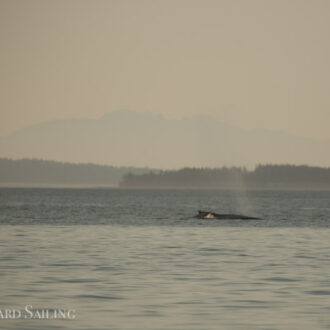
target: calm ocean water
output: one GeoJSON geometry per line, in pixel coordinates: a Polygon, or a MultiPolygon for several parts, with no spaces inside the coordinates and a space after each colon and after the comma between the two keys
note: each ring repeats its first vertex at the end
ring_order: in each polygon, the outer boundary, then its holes
{"type": "Polygon", "coordinates": [[[0,190],[0,329],[268,329],[330,329],[330,191],[232,191],[208,190],[135,190],[101,189],[4,189],[0,190]],[[198,209],[208,209],[220,213],[238,213],[261,217],[262,220],[240,221],[200,220],[192,218],[198,209]],[[63,311],[72,310],[75,317],[70,319],[39,317],[42,311],[48,310],[52,316],[59,309],[63,311]],[[7,308],[21,311],[21,317],[7,320],[1,316],[7,308]],[[24,313],[26,306],[33,312],[33,319],[24,313]]]}

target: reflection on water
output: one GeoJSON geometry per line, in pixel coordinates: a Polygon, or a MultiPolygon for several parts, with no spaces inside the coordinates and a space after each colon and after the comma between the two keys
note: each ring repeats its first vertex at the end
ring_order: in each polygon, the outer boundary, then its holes
{"type": "Polygon", "coordinates": [[[329,230],[298,228],[197,228],[90,226],[70,226],[64,227],[40,226],[1,226],[1,309],[10,308],[23,309],[26,304],[38,309],[47,308],[76,309],[76,320],[0,320],[6,328],[39,329],[63,327],[73,329],[296,329],[312,329],[330,327],[330,267],[329,230]]]}
{"type": "MultiPolygon", "coordinates": [[[[48,213],[38,209],[43,205],[50,211],[54,207],[59,209],[59,189],[53,196],[51,192],[38,196],[26,196],[21,192],[26,199],[2,197],[1,209],[10,208],[1,215],[2,222],[0,236],[0,309],[12,308],[23,309],[27,305],[32,305],[34,310],[43,309],[53,310],[58,309],[76,310],[76,318],[72,320],[0,320],[0,327],[4,329],[325,329],[330,328],[330,229],[326,226],[327,212],[325,197],[309,202],[310,207],[323,205],[322,221],[315,218],[312,226],[308,226],[299,216],[294,217],[288,226],[270,224],[277,219],[269,217],[263,225],[257,224],[189,225],[193,219],[181,220],[173,218],[168,225],[155,217],[152,225],[153,206],[137,205],[143,198],[137,199],[135,209],[131,200],[127,223],[120,225],[112,220],[105,225],[73,225],[72,221],[78,222],[77,205],[86,210],[86,204],[97,209],[98,192],[88,200],[87,195],[74,197],[74,191],[69,191],[63,199],[62,221],[56,225],[49,225],[49,219],[54,219],[56,211],[50,212],[50,217],[42,222],[42,213],[46,218],[48,213]],[[71,203],[73,214],[67,221],[70,225],[62,225],[71,203]],[[23,211],[15,213],[14,209],[23,207],[28,210],[26,218],[23,211]],[[142,219],[143,206],[149,212],[144,223],[142,219]],[[138,213],[136,225],[132,225],[134,212],[138,213]],[[25,221],[36,221],[34,225],[21,225],[25,221]],[[7,225],[15,221],[16,226],[7,225]]],[[[84,219],[87,224],[96,221],[112,208],[101,199],[98,206],[106,208],[100,214],[88,212],[84,219]]],[[[261,195],[252,201],[257,212],[266,214],[266,210],[260,206],[263,199],[261,195]]],[[[150,203],[162,205],[164,195],[161,191],[150,203]]],[[[292,208],[302,200],[301,195],[292,195],[292,208]]],[[[285,201],[278,196],[279,205],[290,205],[285,194],[285,201]]],[[[264,205],[271,205],[265,196],[264,205]]],[[[184,218],[183,205],[180,217],[184,218]]],[[[115,210],[118,205],[113,202],[112,206],[115,210]]],[[[280,215],[284,210],[277,210],[280,215]]]]}

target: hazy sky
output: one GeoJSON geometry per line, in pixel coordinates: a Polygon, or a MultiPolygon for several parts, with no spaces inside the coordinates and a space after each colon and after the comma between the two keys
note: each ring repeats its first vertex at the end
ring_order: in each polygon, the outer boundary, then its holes
{"type": "Polygon", "coordinates": [[[70,0],[0,0],[0,113],[0,135],[5,135],[26,125],[58,118],[83,117],[97,118],[105,112],[124,108],[163,114],[168,117],[175,118],[200,113],[212,114],[222,121],[253,129],[259,127],[286,131],[296,135],[330,139],[330,0],[217,0],[134,0],[130,1],[70,0]]]}

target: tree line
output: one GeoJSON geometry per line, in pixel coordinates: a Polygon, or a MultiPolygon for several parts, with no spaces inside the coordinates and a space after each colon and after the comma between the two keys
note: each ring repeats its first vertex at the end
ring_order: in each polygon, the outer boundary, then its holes
{"type": "Polygon", "coordinates": [[[77,184],[118,186],[124,188],[267,188],[271,189],[278,188],[301,188],[330,189],[330,168],[290,165],[259,165],[253,170],[248,170],[244,167],[200,168],[192,168],[188,167],[177,170],[152,170],[147,168],[119,167],[104,165],[67,163],[36,159],[28,159],[14,160],[6,158],[0,158],[0,184],[77,184]]]}
{"type": "Polygon", "coordinates": [[[36,159],[26,159],[14,160],[6,158],[0,158],[0,184],[71,184],[102,185],[117,186],[125,174],[129,173],[140,174],[151,171],[146,168],[122,167],[109,166],[105,165],[85,164],[78,164],[36,159]]]}
{"type": "Polygon", "coordinates": [[[139,174],[129,173],[124,175],[120,185],[123,188],[240,188],[244,187],[251,188],[311,188],[330,189],[330,168],[290,165],[258,165],[254,170],[250,171],[243,167],[201,168],[185,168],[177,170],[157,171],[158,172],[151,171],[147,173],[139,174]]]}

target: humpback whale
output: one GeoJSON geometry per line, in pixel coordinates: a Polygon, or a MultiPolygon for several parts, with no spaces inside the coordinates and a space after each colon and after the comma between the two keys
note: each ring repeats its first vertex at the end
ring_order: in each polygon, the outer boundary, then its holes
{"type": "Polygon", "coordinates": [[[233,214],[220,214],[212,212],[207,211],[203,211],[199,210],[196,215],[195,217],[199,219],[214,219],[233,220],[260,220],[260,218],[255,217],[251,217],[243,215],[233,214]]]}

